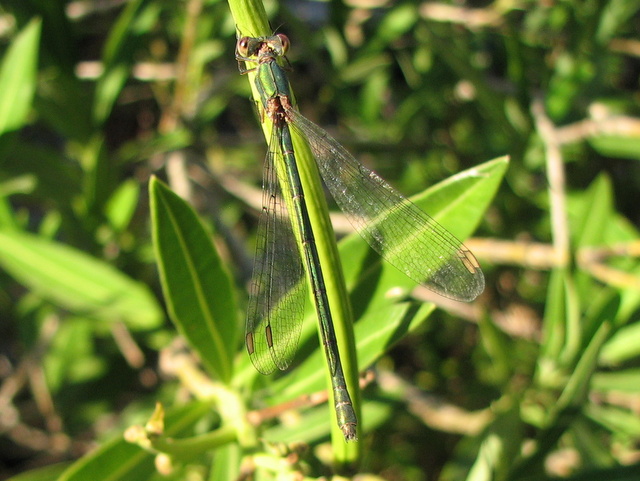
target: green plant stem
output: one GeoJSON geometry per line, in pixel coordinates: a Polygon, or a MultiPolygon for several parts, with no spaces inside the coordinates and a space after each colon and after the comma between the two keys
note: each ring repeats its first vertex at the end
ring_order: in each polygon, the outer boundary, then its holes
{"type": "Polygon", "coordinates": [[[199,454],[210,451],[219,447],[229,444],[237,439],[237,430],[232,426],[224,426],[224,427],[203,435],[180,439],[176,439],[161,437],[151,440],[151,447],[156,450],[181,459],[188,459],[199,454]]]}

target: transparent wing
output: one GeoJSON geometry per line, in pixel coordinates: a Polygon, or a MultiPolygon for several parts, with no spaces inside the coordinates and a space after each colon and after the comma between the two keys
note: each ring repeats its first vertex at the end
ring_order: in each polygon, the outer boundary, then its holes
{"type": "Polygon", "coordinates": [[[324,181],[334,199],[359,234],[388,262],[403,272],[410,278],[439,294],[457,300],[472,301],[484,290],[484,277],[477,261],[473,255],[459,240],[436,221],[399,193],[378,175],[362,165],[325,131],[294,110],[286,110],[291,125],[307,139],[324,181]]]}
{"type": "MultiPolygon", "coordinates": [[[[277,176],[275,162],[281,162],[281,155],[277,152],[272,151],[267,154],[264,169],[263,192],[263,207],[259,222],[254,270],[250,288],[246,325],[246,346],[253,364],[258,371],[264,374],[272,373],[276,367],[282,371],[288,367],[296,351],[301,329],[306,293],[306,284],[303,280],[304,271],[285,201],[277,176]]],[[[276,128],[269,146],[275,150],[278,144],[275,140],[276,128]]]]}

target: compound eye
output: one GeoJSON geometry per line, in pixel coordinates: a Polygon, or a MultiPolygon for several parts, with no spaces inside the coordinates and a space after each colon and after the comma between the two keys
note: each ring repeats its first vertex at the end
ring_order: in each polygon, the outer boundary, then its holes
{"type": "Polygon", "coordinates": [[[238,40],[236,48],[238,53],[242,56],[245,57],[249,56],[249,51],[250,37],[243,37],[238,40]]]}
{"type": "Polygon", "coordinates": [[[287,36],[283,34],[277,34],[276,36],[280,39],[282,47],[282,50],[281,55],[285,55],[289,49],[290,45],[290,42],[287,36]]]}

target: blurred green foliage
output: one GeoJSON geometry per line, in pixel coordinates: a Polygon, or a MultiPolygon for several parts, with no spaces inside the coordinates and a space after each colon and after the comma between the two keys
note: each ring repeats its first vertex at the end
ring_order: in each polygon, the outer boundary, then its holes
{"type": "MultiPolygon", "coordinates": [[[[634,0],[443,2],[266,2],[266,9],[275,31],[286,33],[292,41],[290,77],[301,112],[327,129],[357,157],[408,195],[464,171],[423,194],[429,212],[461,235],[480,223],[469,244],[487,275],[487,290],[472,306],[423,304],[421,291],[399,299],[386,296],[389,286],[404,282],[374,261],[368,275],[362,263],[371,261],[348,236],[340,246],[355,316],[361,370],[375,362],[376,380],[364,389],[361,474],[385,480],[618,480],[639,478],[640,294],[638,193],[640,186],[640,1],[634,0]]],[[[245,78],[239,74],[234,56],[236,31],[227,3],[214,0],[139,0],[117,1],[7,0],[0,8],[0,421],[1,478],[36,479],[181,479],[314,479],[329,474],[327,403],[305,402],[300,396],[325,389],[312,316],[305,326],[296,368],[271,381],[255,373],[242,346],[242,327],[265,149],[245,78]],[[185,352],[169,317],[200,358],[206,377],[185,352]],[[281,412],[277,409],[301,398],[303,404],[281,412]],[[159,400],[168,413],[150,415],[159,400]],[[173,192],[190,201],[198,217],[173,192]]]]}

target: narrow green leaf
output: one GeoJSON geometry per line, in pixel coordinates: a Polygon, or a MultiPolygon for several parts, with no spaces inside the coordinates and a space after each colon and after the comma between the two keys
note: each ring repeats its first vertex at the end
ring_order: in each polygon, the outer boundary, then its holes
{"type": "Polygon", "coordinates": [[[36,87],[38,58],[41,23],[40,19],[34,19],[29,24],[16,38],[6,54],[0,67],[0,135],[6,132],[18,129],[24,125],[28,113],[31,106],[36,87]]]}
{"type": "Polygon", "coordinates": [[[112,227],[119,231],[126,229],[135,211],[137,205],[140,192],[140,186],[138,182],[133,179],[128,179],[120,185],[116,191],[112,195],[106,205],[106,213],[112,227]]]}
{"type": "Polygon", "coordinates": [[[630,368],[628,369],[618,370],[614,372],[599,372],[594,374],[592,381],[592,389],[604,392],[611,391],[615,392],[636,394],[640,393],[640,368],[630,368]]]}
{"type": "MultiPolygon", "coordinates": [[[[549,281],[547,300],[544,317],[543,328],[543,339],[541,346],[540,359],[545,360],[552,360],[554,365],[558,362],[561,353],[566,341],[567,309],[567,293],[565,293],[567,272],[562,269],[554,269],[551,273],[549,281]]],[[[545,370],[538,373],[544,385],[545,370]]]]}
{"type": "Polygon", "coordinates": [[[593,246],[602,245],[607,229],[614,217],[613,194],[611,181],[607,174],[602,173],[593,181],[589,187],[579,199],[573,199],[570,204],[571,222],[574,242],[577,247],[593,246]]]}
{"type": "MultiPolygon", "coordinates": [[[[583,353],[583,343],[588,343],[590,339],[584,340],[583,327],[583,320],[581,316],[582,310],[579,296],[576,291],[575,282],[573,276],[567,275],[564,288],[566,295],[566,323],[565,328],[566,336],[561,359],[562,366],[573,366],[576,361],[583,353]]],[[[601,327],[598,324],[597,328],[601,327]]]]}
{"type": "Polygon", "coordinates": [[[112,67],[103,73],[98,82],[96,88],[93,117],[97,124],[103,123],[108,117],[114,104],[124,85],[129,74],[129,66],[123,63],[112,67]]]}
{"type": "Polygon", "coordinates": [[[148,329],[156,327],[161,323],[163,317],[160,309],[154,297],[146,286],[126,276],[107,263],[69,246],[30,234],[13,231],[0,231],[0,264],[5,270],[35,293],[69,310],[109,322],[118,321],[126,323],[131,329],[148,329]]]}
{"type": "Polygon", "coordinates": [[[591,378],[597,365],[598,356],[603,345],[609,336],[611,331],[611,323],[605,322],[600,327],[589,342],[567,382],[563,391],[555,406],[558,410],[576,408],[582,406],[586,400],[588,395],[591,378]]]}
{"type": "Polygon", "coordinates": [[[211,241],[210,236],[190,206],[156,178],[151,178],[150,189],[153,242],[160,272],[163,291],[171,319],[180,332],[197,352],[206,367],[227,384],[231,379],[233,358],[237,350],[237,336],[239,329],[238,314],[232,282],[211,241]]]}
{"type": "Polygon", "coordinates": [[[605,364],[614,365],[636,358],[640,355],[640,323],[634,323],[618,329],[608,342],[604,346],[601,353],[601,359],[605,364]]]}

